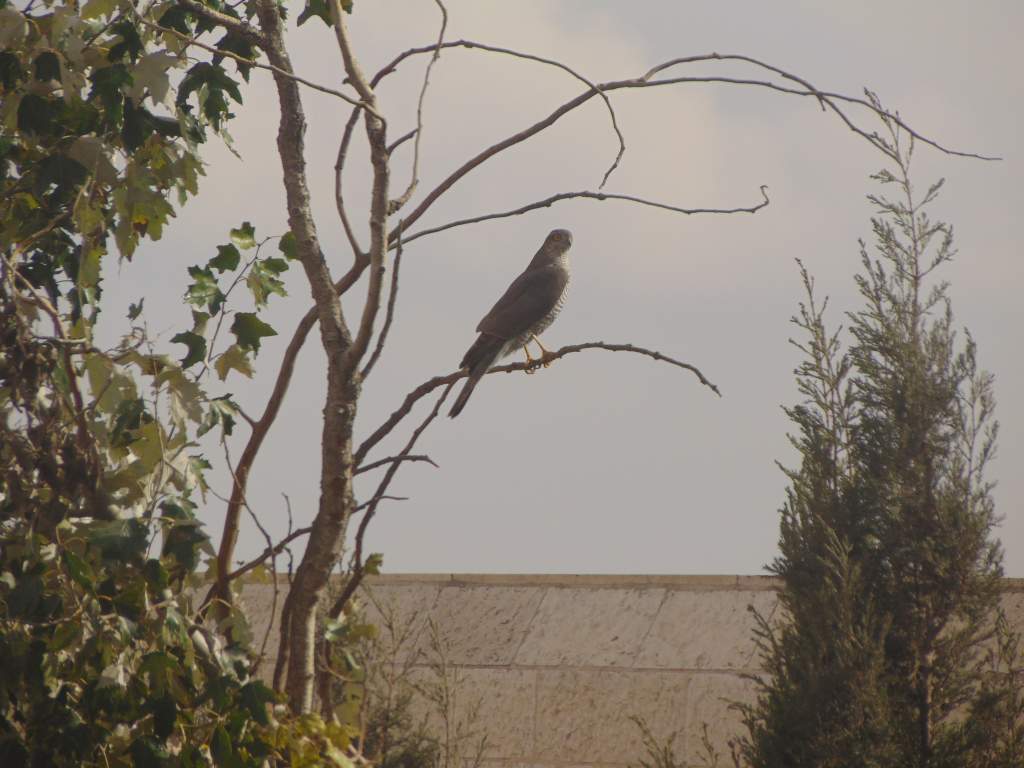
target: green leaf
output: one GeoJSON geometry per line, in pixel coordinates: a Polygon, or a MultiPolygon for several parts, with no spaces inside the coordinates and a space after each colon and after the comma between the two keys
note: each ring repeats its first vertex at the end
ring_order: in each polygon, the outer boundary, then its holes
{"type": "Polygon", "coordinates": [[[90,0],[85,5],[81,12],[82,18],[86,20],[97,18],[110,15],[118,5],[118,0],[90,0]]]}
{"type": "Polygon", "coordinates": [[[60,60],[54,52],[50,51],[44,51],[34,60],[35,78],[40,81],[60,80],[60,60]]]}
{"type": "Polygon", "coordinates": [[[120,37],[120,41],[110,47],[107,57],[109,61],[116,61],[122,58],[127,54],[132,62],[136,60],[144,47],[135,24],[127,20],[117,22],[112,26],[110,31],[120,37]]]}
{"type": "Polygon", "coordinates": [[[148,530],[144,522],[134,518],[109,521],[98,521],[82,527],[89,542],[99,548],[105,558],[113,560],[128,561],[135,560],[144,554],[148,546],[148,530]]]}
{"type": "Polygon", "coordinates": [[[248,250],[256,246],[254,227],[250,222],[246,221],[239,228],[230,230],[230,238],[235,245],[243,250],[248,250]]]}
{"type": "Polygon", "coordinates": [[[137,304],[133,303],[130,304],[127,316],[129,320],[134,320],[142,313],[145,297],[142,297],[137,304]]]}
{"type": "Polygon", "coordinates": [[[69,574],[75,582],[79,584],[82,588],[90,592],[95,588],[95,576],[91,568],[87,562],[77,555],[69,550],[64,550],[63,555],[63,560],[69,574]]]}
{"type": "Polygon", "coordinates": [[[308,0],[307,4],[297,20],[297,24],[300,26],[310,19],[316,17],[321,19],[326,25],[331,26],[330,12],[326,0],[308,0]]]}
{"type": "Polygon", "coordinates": [[[220,380],[224,381],[231,370],[235,370],[248,378],[252,378],[253,372],[253,368],[248,355],[235,343],[217,357],[214,366],[220,380]]]}
{"type": "Polygon", "coordinates": [[[288,260],[294,260],[298,258],[296,238],[292,232],[288,230],[280,239],[278,248],[285,256],[288,260]]]}
{"type": "Polygon", "coordinates": [[[231,435],[236,421],[235,417],[238,412],[238,407],[231,399],[231,395],[226,395],[208,402],[210,407],[203,422],[197,432],[197,436],[201,437],[216,425],[221,424],[225,435],[231,435]]]}
{"type": "Polygon", "coordinates": [[[166,749],[151,738],[139,737],[132,742],[129,749],[132,759],[132,765],[138,768],[161,768],[170,756],[166,749]]]}
{"type": "Polygon", "coordinates": [[[278,335],[276,331],[269,325],[261,320],[253,313],[236,313],[235,317],[230,330],[237,338],[238,346],[245,350],[259,351],[261,338],[278,335]]]}
{"type": "Polygon", "coordinates": [[[191,314],[193,319],[193,326],[192,331],[201,335],[205,335],[206,326],[210,318],[209,314],[201,311],[193,310],[191,314]]]}
{"type": "Polygon", "coordinates": [[[143,571],[148,585],[153,592],[159,595],[168,587],[169,581],[168,574],[162,563],[157,559],[151,558],[146,561],[143,571]]]}
{"type": "Polygon", "coordinates": [[[158,698],[149,699],[147,709],[153,714],[154,734],[159,740],[165,740],[173,733],[177,715],[177,704],[172,696],[166,694],[158,698]]]}
{"type": "MultiPolygon", "coordinates": [[[[14,89],[19,79],[23,73],[19,59],[15,54],[9,51],[0,52],[0,83],[5,89],[10,90],[14,89]]],[[[24,23],[23,18],[21,23],[24,23]]]]}
{"type": "Polygon", "coordinates": [[[173,29],[183,34],[190,35],[192,31],[189,22],[192,15],[182,6],[172,5],[159,17],[158,24],[162,27],[173,29]]]}
{"type": "Polygon", "coordinates": [[[261,725],[269,725],[269,717],[267,711],[267,706],[275,701],[275,693],[263,683],[259,681],[252,681],[243,686],[239,692],[240,702],[254,720],[261,725]]]}
{"type": "Polygon", "coordinates": [[[211,751],[215,764],[219,766],[225,766],[230,765],[233,757],[233,752],[229,735],[223,726],[218,725],[213,734],[210,745],[211,751]]]}
{"type": "Polygon", "coordinates": [[[52,102],[36,94],[29,93],[22,97],[17,110],[17,127],[19,131],[32,134],[43,135],[51,132],[53,125],[54,108],[52,102]]]}
{"type": "Polygon", "coordinates": [[[208,262],[208,266],[213,268],[222,273],[236,269],[240,261],[241,256],[234,243],[230,244],[217,246],[218,256],[214,257],[208,262]]]}
{"type": "Polygon", "coordinates": [[[255,262],[246,278],[246,284],[253,296],[257,308],[261,308],[266,305],[270,295],[275,294],[283,296],[287,295],[283,281],[276,276],[287,270],[289,264],[286,260],[278,258],[270,258],[255,262]]]}
{"type": "Polygon", "coordinates": [[[89,78],[92,83],[92,87],[89,94],[89,99],[99,98],[101,102],[106,109],[105,122],[108,126],[115,128],[120,126],[122,120],[124,105],[124,94],[121,88],[129,86],[132,82],[132,75],[123,64],[118,63],[108,67],[94,69],[89,78]]]}
{"type": "Polygon", "coordinates": [[[171,338],[171,343],[181,343],[186,345],[188,350],[186,355],[181,361],[182,368],[187,368],[196,363],[201,361],[205,358],[207,347],[207,342],[204,337],[191,331],[186,331],[177,334],[171,338]]]}
{"type": "Polygon", "coordinates": [[[364,573],[368,575],[379,575],[383,564],[383,553],[372,553],[367,558],[363,567],[364,573]]]}
{"type": "Polygon", "coordinates": [[[195,306],[208,308],[212,316],[220,312],[226,299],[225,294],[221,291],[217,280],[210,269],[193,266],[187,270],[194,282],[189,286],[185,297],[186,301],[195,306]]]}
{"type": "Polygon", "coordinates": [[[80,288],[92,288],[96,286],[99,280],[100,274],[100,261],[104,251],[101,247],[92,247],[79,262],[79,269],[77,277],[77,283],[80,288]]]}

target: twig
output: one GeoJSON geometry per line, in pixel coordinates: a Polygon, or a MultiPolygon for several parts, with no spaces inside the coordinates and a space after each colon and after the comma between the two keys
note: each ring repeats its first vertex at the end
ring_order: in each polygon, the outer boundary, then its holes
{"type": "MultiPolygon", "coordinates": [[[[600,341],[566,346],[528,364],[524,362],[495,366],[489,370],[488,374],[532,370],[542,363],[554,361],[567,355],[590,349],[602,349],[615,352],[628,352],[643,355],[658,361],[663,361],[694,373],[702,384],[721,396],[717,386],[705,377],[699,369],[692,365],[675,359],[656,351],[630,344],[613,344],[600,341]]],[[[464,369],[446,375],[433,377],[420,385],[407,394],[401,406],[365,440],[354,453],[354,460],[357,466],[361,464],[370,450],[393,430],[408,414],[420,399],[439,387],[450,385],[467,376],[468,372],[464,369]]]]}
{"type": "Polygon", "coordinates": [[[354,508],[353,513],[362,511],[372,506],[376,507],[376,504],[383,500],[402,501],[408,500],[408,497],[380,494],[378,494],[367,501],[359,504],[354,508]]]}
{"type": "Polygon", "coordinates": [[[763,200],[754,206],[723,209],[713,208],[684,208],[623,194],[588,191],[568,192],[559,193],[509,211],[487,214],[455,221],[418,231],[405,238],[405,243],[411,242],[421,237],[457,227],[497,219],[521,215],[530,211],[548,207],[560,201],[572,199],[590,199],[599,201],[612,200],[620,200],[688,215],[703,214],[722,214],[755,213],[770,203],[767,193],[767,185],[761,185],[760,189],[763,200]]]}
{"type": "Polygon", "coordinates": [[[242,20],[219,11],[196,0],[177,0],[178,4],[195,14],[203,17],[262,47],[266,42],[262,34],[242,20]]]}
{"type": "Polygon", "coordinates": [[[353,253],[354,262],[350,272],[358,268],[358,275],[369,263],[369,258],[359,243],[347,214],[344,202],[343,173],[353,132],[361,109],[357,107],[353,109],[346,123],[340,143],[335,165],[335,199],[337,211],[353,253]]]}
{"type": "Polygon", "coordinates": [[[456,48],[477,49],[552,66],[562,70],[589,87],[589,95],[597,95],[603,100],[608,111],[613,129],[619,142],[619,146],[616,157],[604,174],[599,188],[603,188],[608,179],[618,166],[626,150],[625,139],[618,124],[616,113],[602,87],[594,83],[567,65],[559,61],[510,49],[468,40],[459,40],[442,44],[419,47],[407,50],[397,56],[378,73],[377,77],[382,77],[394,71],[400,63],[411,56],[427,53],[436,52],[438,48],[456,48]]]}
{"type": "Polygon", "coordinates": [[[388,302],[386,310],[385,321],[373,353],[361,372],[361,377],[365,380],[382,354],[391,325],[393,321],[399,284],[399,272],[403,250],[401,236],[401,223],[400,221],[398,239],[396,245],[396,251],[392,268],[392,277],[390,285],[388,302]]]}
{"type": "MultiPolygon", "coordinates": [[[[875,113],[880,117],[890,120],[914,139],[929,145],[945,154],[989,161],[1001,160],[1001,158],[949,149],[911,129],[898,115],[883,108],[871,98],[865,99],[819,90],[803,78],[752,57],[739,54],[725,54],[711,53],[696,56],[677,58],[654,67],[641,78],[648,81],[656,74],[676,65],[711,60],[729,60],[746,62],[774,73],[785,79],[801,85],[806,91],[787,89],[773,86],[773,89],[797,95],[811,95],[818,99],[824,111],[826,105],[836,113],[851,130],[865,138],[877,147],[877,137],[855,127],[849,119],[829,100],[835,100],[864,107],[875,113]]],[[[770,85],[763,81],[752,81],[717,79],[710,82],[729,82],[765,86],[770,85]]],[[[693,80],[672,80],[653,81],[652,84],[668,84],[693,80]]]]}
{"type": "MultiPolygon", "coordinates": [[[[947,154],[986,160],[999,159],[991,157],[948,149],[934,141],[915,133],[894,115],[880,110],[869,101],[818,90],[808,84],[804,90],[790,88],[768,81],[720,77],[685,77],[656,80],[644,80],[653,73],[658,72],[669,64],[725,59],[717,53],[672,60],[654,68],[643,77],[602,83],[564,103],[538,122],[490,146],[462,164],[423,198],[413,211],[404,217],[404,227],[410,227],[446,192],[466,175],[497,154],[530,138],[553,124],[565,115],[588,101],[596,94],[603,96],[607,93],[621,89],[642,88],[685,83],[714,83],[748,85],[765,88],[790,95],[807,96],[826,101],[831,109],[853,132],[884,152],[877,137],[856,126],[832,99],[866,107],[878,116],[891,118],[921,141],[947,154]]],[[[753,59],[736,56],[757,66],[782,73],[783,71],[753,59]]],[[[783,72],[780,76],[799,82],[796,77],[783,72]]],[[[411,50],[406,54],[427,52],[429,48],[411,50]]]]}
{"type": "MultiPolygon", "coordinates": [[[[174,29],[161,26],[144,18],[140,13],[136,12],[136,17],[144,25],[161,33],[169,34],[190,45],[194,45],[213,54],[225,57],[246,65],[276,73],[293,80],[315,90],[334,96],[360,108],[366,106],[357,99],[335,89],[315,83],[293,73],[269,63],[265,63],[250,59],[228,50],[204,43],[193,37],[174,29]]],[[[262,47],[264,43],[261,36],[257,44],[262,47]]]]}
{"type": "Polygon", "coordinates": [[[414,128],[391,143],[386,150],[389,155],[392,155],[399,146],[415,136],[418,132],[418,130],[414,128]]]}
{"type": "MultiPolygon", "coordinates": [[[[433,55],[429,59],[426,67],[417,105],[415,137],[410,181],[404,193],[397,198],[389,202],[389,213],[395,213],[408,202],[419,183],[418,173],[420,150],[420,144],[423,131],[423,107],[427,90],[429,86],[431,72],[434,65],[439,58],[448,21],[448,15],[447,10],[441,0],[433,0],[440,10],[442,17],[438,38],[433,55]]],[[[395,144],[387,149],[388,156],[392,153],[395,144]]]]}
{"type": "Polygon", "coordinates": [[[282,551],[293,541],[307,534],[311,531],[311,527],[305,527],[294,530],[273,546],[266,549],[260,555],[237,568],[228,574],[227,579],[229,581],[233,580],[256,568],[269,558],[278,554],[282,551]]]}
{"type": "Polygon", "coordinates": [[[432,460],[432,458],[425,454],[411,454],[388,457],[376,460],[358,468],[354,472],[354,474],[360,474],[382,466],[396,462],[426,462],[438,469],[438,464],[432,460]]]}
{"type": "MultiPolygon", "coordinates": [[[[333,605],[328,615],[333,618],[338,617],[361,582],[364,575],[364,566],[362,557],[364,536],[370,522],[373,518],[380,501],[386,498],[386,491],[403,462],[394,460],[389,467],[372,498],[360,506],[366,508],[356,533],[353,557],[353,567],[342,593],[333,605]]],[[[440,412],[440,408],[457,381],[456,377],[447,382],[447,386],[436,401],[432,410],[413,432],[402,451],[398,456],[402,457],[409,456],[418,439],[440,412]]]]}
{"type": "Polygon", "coordinates": [[[371,269],[363,311],[358,329],[345,353],[340,372],[341,380],[347,382],[355,374],[368,346],[376,317],[379,311],[384,269],[384,261],[388,244],[387,221],[389,209],[388,192],[390,172],[386,138],[386,122],[376,111],[376,95],[355,57],[340,0],[329,0],[331,18],[347,77],[365,102],[365,124],[373,170],[369,218],[370,242],[368,255],[371,269]]]}

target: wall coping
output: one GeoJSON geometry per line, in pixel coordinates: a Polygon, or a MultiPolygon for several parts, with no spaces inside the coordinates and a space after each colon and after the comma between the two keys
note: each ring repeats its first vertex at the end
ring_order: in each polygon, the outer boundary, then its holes
{"type": "MultiPolygon", "coordinates": [[[[408,584],[429,584],[445,586],[573,587],[578,588],[659,588],[681,590],[778,590],[782,580],[770,575],[720,575],[716,574],[678,575],[609,574],[435,573],[389,573],[365,578],[368,586],[398,586],[408,584]]],[[[1024,592],[1024,578],[1002,578],[1002,592],[1024,592]]]]}

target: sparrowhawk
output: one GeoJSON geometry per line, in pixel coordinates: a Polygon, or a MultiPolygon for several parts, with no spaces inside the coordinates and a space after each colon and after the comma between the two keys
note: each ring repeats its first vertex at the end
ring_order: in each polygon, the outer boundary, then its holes
{"type": "Polygon", "coordinates": [[[498,301],[477,326],[479,336],[462,358],[460,367],[470,372],[467,381],[448,414],[453,418],[461,412],[481,377],[501,358],[520,347],[524,350],[528,363],[534,362],[526,345],[532,338],[542,351],[541,364],[547,366],[545,359],[548,352],[536,337],[554,321],[562,307],[570,275],[568,253],[572,243],[572,235],[567,229],[555,229],[548,236],[525,270],[516,278],[498,301]]]}

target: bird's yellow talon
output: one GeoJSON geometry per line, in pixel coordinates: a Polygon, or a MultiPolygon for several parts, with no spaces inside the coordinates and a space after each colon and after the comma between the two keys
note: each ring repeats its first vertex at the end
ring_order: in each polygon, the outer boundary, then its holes
{"type": "Polygon", "coordinates": [[[523,348],[526,358],[525,366],[526,364],[525,372],[529,375],[535,374],[536,368],[536,364],[538,361],[531,356],[527,345],[524,344],[523,348]]]}
{"type": "Polygon", "coordinates": [[[545,368],[550,367],[552,361],[553,355],[550,351],[545,348],[536,335],[531,335],[531,337],[541,350],[541,357],[536,360],[539,365],[545,368]]]}

